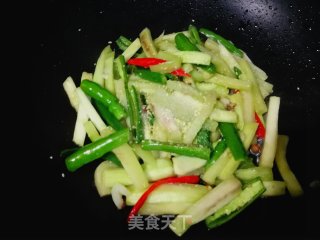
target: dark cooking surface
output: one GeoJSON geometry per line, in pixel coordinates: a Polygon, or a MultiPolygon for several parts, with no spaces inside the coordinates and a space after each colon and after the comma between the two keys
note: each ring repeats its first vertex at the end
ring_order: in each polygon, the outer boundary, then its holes
{"type": "Polygon", "coordinates": [[[288,158],[290,164],[304,188],[306,193],[304,197],[292,200],[288,195],[270,199],[260,199],[232,221],[219,228],[207,231],[204,222],[194,226],[185,234],[183,238],[216,239],[223,239],[251,237],[265,238],[282,236],[306,239],[319,233],[315,219],[319,222],[319,199],[315,195],[320,191],[309,186],[312,181],[320,180],[318,145],[320,78],[319,60],[320,56],[319,19],[319,10],[314,1],[248,1],[244,0],[216,1],[123,1],[83,1],[76,3],[49,1],[37,4],[38,11],[34,11],[34,42],[35,46],[33,58],[34,70],[34,84],[40,84],[35,107],[36,114],[44,116],[46,126],[38,127],[39,135],[33,138],[37,140],[42,139],[40,151],[32,155],[34,165],[31,169],[37,174],[29,174],[33,186],[21,186],[23,193],[23,206],[19,197],[15,199],[16,209],[7,215],[5,232],[9,235],[66,237],[70,236],[91,238],[100,237],[107,239],[114,233],[121,237],[157,238],[170,239],[175,237],[171,231],[129,231],[125,221],[129,209],[118,211],[110,199],[100,199],[93,185],[93,172],[98,163],[94,163],[73,174],[66,173],[63,162],[59,155],[60,150],[70,147],[76,114],[70,106],[61,84],[69,74],[78,82],[82,71],[93,71],[95,62],[101,50],[109,41],[113,41],[121,34],[134,39],[145,26],[150,28],[154,37],[164,30],[168,33],[185,29],[191,22],[197,26],[211,28],[232,41],[249,55],[251,59],[269,75],[269,81],[274,84],[274,94],[281,97],[280,123],[279,132],[290,136],[288,158]]]}

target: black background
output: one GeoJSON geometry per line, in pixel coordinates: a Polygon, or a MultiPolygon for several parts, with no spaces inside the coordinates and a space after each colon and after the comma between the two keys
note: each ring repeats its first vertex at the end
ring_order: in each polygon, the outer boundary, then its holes
{"type": "MultiPolygon", "coordinates": [[[[243,0],[229,1],[190,0],[166,1],[61,1],[29,2],[25,9],[21,6],[20,26],[17,31],[25,31],[19,38],[21,48],[29,52],[21,61],[33,65],[24,76],[23,80],[31,88],[27,97],[20,99],[26,108],[32,106],[22,117],[32,122],[23,128],[30,130],[23,137],[20,148],[10,149],[10,154],[15,160],[6,159],[3,167],[4,187],[1,231],[0,237],[7,238],[84,238],[88,239],[103,238],[161,238],[170,239],[175,237],[171,231],[129,231],[125,221],[129,209],[117,211],[110,198],[100,199],[93,184],[93,172],[98,163],[93,163],[71,175],[65,169],[63,160],[58,156],[61,150],[72,146],[72,136],[76,114],[70,106],[62,87],[62,83],[69,74],[78,83],[82,71],[93,71],[95,62],[100,52],[109,40],[113,42],[121,34],[134,39],[144,27],[150,27],[154,38],[163,31],[168,33],[183,30],[191,23],[197,26],[210,28],[231,40],[248,54],[254,63],[266,71],[269,76],[269,81],[274,84],[274,94],[281,97],[279,132],[290,136],[287,159],[305,191],[305,196],[293,200],[289,195],[270,199],[260,199],[232,221],[219,228],[208,231],[203,223],[195,225],[184,235],[183,239],[199,238],[204,239],[274,238],[287,237],[301,239],[319,239],[319,188],[310,188],[310,182],[320,179],[319,156],[319,99],[320,91],[319,82],[320,78],[319,59],[320,55],[319,20],[319,8],[314,1],[247,1],[243,0]],[[30,44],[24,44],[23,39],[31,40],[30,44]]],[[[22,80],[20,73],[17,68],[16,78],[22,80]]]]}

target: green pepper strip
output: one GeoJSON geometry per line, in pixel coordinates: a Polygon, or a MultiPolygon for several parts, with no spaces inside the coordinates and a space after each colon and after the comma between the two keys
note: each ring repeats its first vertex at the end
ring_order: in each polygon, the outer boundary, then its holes
{"type": "Polygon", "coordinates": [[[125,128],[121,122],[117,119],[115,117],[101,102],[94,100],[93,103],[94,105],[97,109],[100,114],[100,116],[104,119],[107,124],[111,126],[114,130],[120,130],[125,128]]]}
{"type": "Polygon", "coordinates": [[[147,150],[155,150],[168,152],[186,156],[202,158],[202,159],[209,160],[210,156],[210,150],[209,148],[179,144],[175,144],[160,142],[152,140],[142,140],[141,145],[142,149],[147,150]]]}
{"type": "Polygon", "coordinates": [[[112,135],[99,139],[96,141],[88,144],[84,146],[69,156],[65,159],[65,163],[67,168],[70,172],[73,172],[84,165],[93,161],[101,157],[108,152],[120,146],[128,141],[129,135],[128,129],[124,129],[111,134],[112,135]]]}
{"type": "MultiPolygon", "coordinates": [[[[117,165],[117,166],[122,167],[122,165],[120,161],[116,156],[114,153],[110,152],[106,153],[103,157],[102,155],[102,159],[110,161],[117,165]]],[[[74,147],[76,148],[66,149],[62,151],[61,150],[60,157],[64,158],[80,149],[80,147],[74,147]]]]}
{"type": "Polygon", "coordinates": [[[133,128],[135,128],[135,133],[136,143],[140,143],[144,138],[144,131],[142,117],[141,103],[141,99],[139,94],[136,90],[134,86],[130,86],[129,89],[129,93],[131,98],[132,106],[133,124],[133,128]]]}
{"type": "Polygon", "coordinates": [[[156,83],[165,85],[167,83],[167,79],[165,75],[157,72],[153,72],[149,70],[143,69],[136,69],[135,72],[136,75],[143,79],[156,83]]]}
{"type": "Polygon", "coordinates": [[[183,51],[199,51],[199,49],[190,41],[188,37],[187,37],[182,33],[177,33],[175,37],[175,43],[178,50],[183,51]]]}
{"type": "Polygon", "coordinates": [[[123,36],[120,36],[116,41],[117,46],[123,51],[124,51],[130,46],[132,42],[130,40],[123,36]]]}
{"type": "Polygon", "coordinates": [[[124,107],[120,104],[118,99],[109,91],[98,84],[92,81],[88,80],[83,80],[80,86],[83,91],[89,96],[98,101],[99,101],[108,108],[108,109],[118,120],[121,119],[126,116],[126,113],[124,107]]]}
{"type": "Polygon", "coordinates": [[[226,141],[227,145],[229,148],[235,160],[243,161],[248,159],[247,157],[247,153],[244,147],[234,123],[220,122],[219,124],[219,128],[222,134],[226,141]]]}
{"type": "Polygon", "coordinates": [[[190,35],[190,39],[193,44],[200,44],[202,43],[197,29],[195,26],[191,25],[190,24],[188,30],[190,35]]]}
{"type": "MultiPolygon", "coordinates": [[[[201,51],[188,39],[190,38],[186,37],[183,33],[178,33],[175,37],[175,41],[177,49],[181,51],[201,51]]],[[[216,72],[216,68],[214,64],[213,63],[209,63],[211,64],[207,66],[201,65],[197,65],[197,66],[210,73],[214,73],[216,72]]]]}
{"type": "Polygon", "coordinates": [[[206,167],[212,166],[211,165],[215,162],[216,162],[226,149],[227,148],[227,144],[224,138],[222,138],[215,147],[213,151],[212,150],[212,155],[209,161],[207,162],[206,167]]]}
{"type": "Polygon", "coordinates": [[[227,40],[221,36],[209,30],[204,28],[200,28],[199,32],[206,36],[207,37],[219,42],[220,43],[224,46],[232,53],[240,57],[243,57],[243,52],[239,49],[231,42],[227,40]]]}

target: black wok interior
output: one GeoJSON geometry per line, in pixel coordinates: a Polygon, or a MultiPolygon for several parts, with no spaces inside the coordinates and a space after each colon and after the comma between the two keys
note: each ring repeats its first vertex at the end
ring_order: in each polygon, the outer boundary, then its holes
{"type": "Polygon", "coordinates": [[[64,166],[64,159],[59,157],[60,151],[73,146],[72,137],[76,114],[70,106],[61,84],[69,74],[78,83],[82,71],[93,71],[95,62],[101,50],[111,41],[114,48],[114,42],[120,34],[134,39],[144,27],[149,27],[155,37],[164,31],[168,33],[186,29],[191,22],[194,26],[210,28],[233,42],[247,53],[256,65],[265,70],[274,86],[274,94],[281,97],[279,132],[290,136],[287,158],[291,166],[306,192],[302,198],[293,199],[289,195],[267,199],[260,199],[233,220],[219,228],[208,231],[203,222],[192,227],[181,239],[265,239],[276,239],[282,237],[296,239],[315,239],[319,236],[319,186],[320,176],[318,148],[319,144],[320,68],[319,7],[315,1],[241,0],[213,0],[141,1],[137,0],[93,1],[50,1],[38,2],[37,9],[32,11],[35,19],[33,24],[35,49],[32,57],[34,84],[38,94],[34,106],[35,114],[41,118],[44,124],[38,127],[39,134],[33,137],[37,142],[38,150],[32,154],[32,170],[37,174],[29,174],[33,184],[30,188],[21,186],[24,198],[15,198],[14,203],[18,206],[6,214],[5,234],[12,237],[19,236],[28,237],[106,239],[112,238],[171,239],[176,238],[170,230],[162,231],[151,231],[129,230],[125,220],[130,208],[118,211],[110,198],[100,199],[93,184],[93,172],[98,162],[93,163],[72,174],[67,172],[64,166]]]}

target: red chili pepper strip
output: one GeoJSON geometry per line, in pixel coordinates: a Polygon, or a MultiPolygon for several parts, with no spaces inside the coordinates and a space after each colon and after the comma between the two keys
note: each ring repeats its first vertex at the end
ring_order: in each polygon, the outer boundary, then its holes
{"type": "Polygon", "coordinates": [[[258,127],[256,132],[256,136],[259,138],[264,138],[265,136],[265,131],[266,131],[264,126],[259,117],[257,113],[255,113],[255,120],[258,124],[258,127]]]}
{"type": "Polygon", "coordinates": [[[151,192],[152,192],[159,186],[163,184],[172,183],[186,183],[195,184],[199,182],[200,180],[199,176],[182,176],[180,177],[171,177],[162,179],[152,184],[143,194],[139,199],[130,212],[128,218],[128,222],[136,215],[147,199],[151,192]]]}
{"type": "Polygon", "coordinates": [[[130,59],[126,62],[130,65],[133,65],[141,67],[147,68],[153,65],[156,65],[161,63],[166,62],[166,60],[155,58],[132,58],[134,59],[130,59]]]}
{"type": "Polygon", "coordinates": [[[191,77],[191,75],[183,70],[184,69],[180,68],[170,73],[173,75],[185,77],[191,77]]]}

